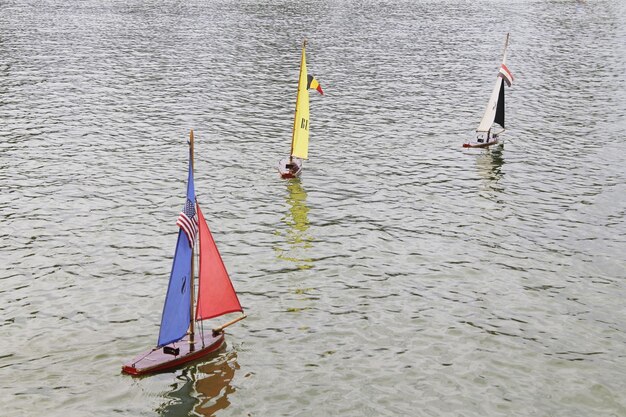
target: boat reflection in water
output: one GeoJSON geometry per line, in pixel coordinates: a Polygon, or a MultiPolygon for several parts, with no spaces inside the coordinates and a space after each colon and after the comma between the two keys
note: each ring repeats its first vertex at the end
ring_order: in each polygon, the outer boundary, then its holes
{"type": "Polygon", "coordinates": [[[488,200],[498,203],[498,208],[501,208],[500,204],[505,195],[503,182],[501,180],[504,175],[503,167],[504,163],[504,158],[503,154],[504,146],[500,143],[488,149],[481,149],[480,154],[476,156],[476,166],[481,182],[479,189],[480,195],[488,200]]]}
{"type": "Polygon", "coordinates": [[[236,372],[239,368],[236,351],[231,351],[222,355],[214,361],[198,365],[191,366],[183,369],[181,375],[177,377],[178,382],[175,389],[166,394],[167,400],[156,412],[163,417],[177,417],[190,415],[215,416],[221,410],[228,408],[230,404],[229,396],[237,390],[231,384],[236,372]]]}
{"type": "Polygon", "coordinates": [[[488,187],[495,190],[503,190],[502,186],[497,184],[503,175],[502,168],[504,163],[503,150],[503,144],[499,144],[483,151],[481,149],[481,154],[477,156],[476,163],[480,177],[485,180],[488,187]]]}
{"type": "Polygon", "coordinates": [[[312,238],[307,232],[310,226],[308,218],[309,209],[306,204],[307,193],[302,187],[300,178],[288,180],[287,184],[288,194],[286,198],[289,208],[282,220],[287,226],[285,233],[287,248],[276,247],[277,257],[282,260],[293,262],[300,269],[310,269],[313,265],[313,260],[306,256],[306,252],[312,247],[312,238]]]}

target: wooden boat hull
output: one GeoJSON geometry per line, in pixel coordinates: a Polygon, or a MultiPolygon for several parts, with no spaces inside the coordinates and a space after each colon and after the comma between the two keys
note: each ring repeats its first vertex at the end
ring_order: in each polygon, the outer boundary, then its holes
{"type": "Polygon", "coordinates": [[[187,335],[181,340],[163,347],[142,353],[126,364],[122,366],[122,372],[131,375],[136,376],[159,372],[174,368],[192,361],[197,360],[219,349],[224,343],[224,333],[219,333],[214,336],[211,331],[205,334],[203,340],[199,339],[200,335],[196,335],[195,349],[191,351],[187,335]],[[163,352],[169,348],[175,350],[179,350],[177,355],[163,352]]]}
{"type": "Polygon", "coordinates": [[[289,157],[284,159],[280,160],[278,166],[278,170],[280,174],[283,179],[295,178],[300,176],[302,169],[302,160],[293,157],[290,168],[290,161],[289,157]]]}
{"type": "Polygon", "coordinates": [[[468,142],[463,144],[464,149],[465,148],[484,148],[500,143],[499,139],[494,139],[484,142],[468,142]]]}

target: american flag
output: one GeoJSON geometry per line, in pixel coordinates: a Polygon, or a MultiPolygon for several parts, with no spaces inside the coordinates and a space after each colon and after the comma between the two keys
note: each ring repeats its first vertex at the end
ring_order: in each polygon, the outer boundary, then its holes
{"type": "Polygon", "coordinates": [[[183,210],[180,214],[176,223],[183,231],[187,236],[190,246],[193,247],[198,230],[198,226],[196,213],[194,205],[190,199],[187,199],[183,210]]]}

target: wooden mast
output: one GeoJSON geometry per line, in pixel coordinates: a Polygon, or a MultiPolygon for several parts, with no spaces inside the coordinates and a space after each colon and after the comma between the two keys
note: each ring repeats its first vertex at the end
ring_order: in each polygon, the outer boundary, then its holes
{"type": "Polygon", "coordinates": [[[506,51],[508,46],[509,40],[509,35],[510,35],[507,31],[505,42],[504,51],[503,49],[503,54],[502,63],[505,64],[506,55],[506,51]]]}
{"type": "MultiPolygon", "coordinates": [[[[195,339],[195,322],[194,305],[195,301],[194,262],[194,250],[195,246],[193,241],[192,243],[191,264],[191,275],[190,280],[191,284],[190,289],[190,322],[188,331],[189,335],[190,351],[192,351],[196,348],[194,347],[195,339]]],[[[190,130],[189,144],[190,150],[190,161],[191,167],[192,177],[193,179],[194,165],[194,139],[193,130],[190,130]]],[[[191,197],[194,199],[193,203],[195,206],[195,195],[191,197]]]]}
{"type": "Polygon", "coordinates": [[[298,80],[298,87],[296,101],[293,130],[292,131],[292,139],[290,153],[289,161],[291,165],[293,159],[293,155],[292,157],[293,151],[295,138],[295,134],[297,126],[297,108],[299,100],[300,90],[300,82],[302,73],[303,63],[305,56],[305,49],[307,42],[306,38],[303,40],[302,51],[301,62],[298,80]]]}
{"type": "MultiPolygon", "coordinates": [[[[502,63],[501,65],[506,65],[506,54],[508,46],[510,33],[508,32],[507,32],[505,40],[505,46],[504,44],[502,63]]],[[[496,135],[498,135],[502,133],[506,130],[503,125],[501,132],[500,130],[496,135]]],[[[504,83],[503,79],[500,83],[504,83]]],[[[504,88],[504,84],[502,84],[502,88],[504,88]]],[[[501,92],[502,95],[505,92],[501,92]]],[[[489,135],[488,137],[487,141],[488,139],[489,141],[489,135]]]]}

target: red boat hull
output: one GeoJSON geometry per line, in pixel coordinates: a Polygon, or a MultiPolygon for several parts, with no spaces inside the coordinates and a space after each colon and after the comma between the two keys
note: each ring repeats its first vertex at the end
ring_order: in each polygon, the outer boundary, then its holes
{"type": "Polygon", "coordinates": [[[188,336],[177,342],[152,350],[142,353],[126,364],[122,366],[122,372],[130,375],[137,376],[168,370],[201,358],[219,349],[225,342],[223,332],[214,336],[210,330],[209,333],[204,335],[203,340],[199,339],[200,335],[196,335],[195,349],[191,351],[188,336]],[[165,353],[164,349],[179,349],[177,355],[165,353]]]}
{"type": "Polygon", "coordinates": [[[295,178],[300,176],[302,169],[302,160],[295,158],[290,162],[290,158],[286,158],[279,161],[278,170],[280,174],[283,179],[295,178]]]}

